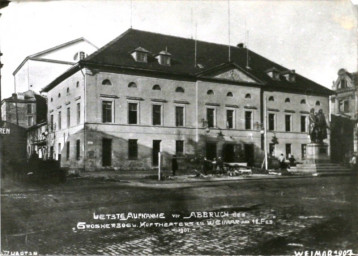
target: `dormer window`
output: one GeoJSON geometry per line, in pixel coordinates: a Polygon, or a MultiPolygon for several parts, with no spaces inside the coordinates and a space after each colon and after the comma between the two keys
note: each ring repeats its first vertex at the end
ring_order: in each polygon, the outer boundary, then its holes
{"type": "Polygon", "coordinates": [[[158,55],[157,58],[160,65],[169,66],[171,65],[171,54],[166,50],[165,51],[161,51],[158,55]]]}
{"type": "Polygon", "coordinates": [[[340,89],[348,88],[347,87],[347,81],[344,79],[343,78],[340,82],[340,89]]]}
{"type": "Polygon", "coordinates": [[[272,69],[268,69],[266,72],[268,75],[269,76],[273,79],[276,80],[280,80],[280,76],[279,71],[275,68],[270,68],[272,69]]]}
{"type": "Polygon", "coordinates": [[[295,82],[295,76],[296,78],[295,70],[287,70],[289,71],[285,71],[281,73],[285,78],[287,81],[291,82],[295,82]]]}
{"type": "Polygon", "coordinates": [[[150,52],[145,49],[141,47],[137,47],[131,54],[133,58],[134,58],[136,62],[140,62],[147,63],[148,61],[148,53],[150,52]]]}
{"type": "Polygon", "coordinates": [[[87,56],[85,52],[81,51],[79,52],[77,52],[74,56],[74,60],[76,61],[81,60],[85,58],[87,56]]]}

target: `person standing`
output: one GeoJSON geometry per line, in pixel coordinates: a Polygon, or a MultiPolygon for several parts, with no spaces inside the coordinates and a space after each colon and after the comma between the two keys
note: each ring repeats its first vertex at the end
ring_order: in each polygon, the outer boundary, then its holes
{"type": "Polygon", "coordinates": [[[280,168],[283,169],[285,168],[285,158],[283,154],[281,153],[280,157],[279,155],[280,168]]]}
{"type": "Polygon", "coordinates": [[[176,174],[177,169],[178,171],[178,166],[177,159],[176,155],[173,155],[172,160],[172,173],[174,177],[176,174]]]}

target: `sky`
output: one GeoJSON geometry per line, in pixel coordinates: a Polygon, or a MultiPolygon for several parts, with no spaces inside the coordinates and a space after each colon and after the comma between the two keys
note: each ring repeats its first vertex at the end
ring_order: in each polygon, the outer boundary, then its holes
{"type": "Polygon", "coordinates": [[[120,0],[73,0],[71,1],[26,1],[11,2],[8,7],[1,9],[0,28],[0,45],[3,55],[1,60],[4,65],[2,71],[2,98],[9,97],[14,90],[14,81],[12,73],[23,60],[27,56],[77,38],[84,37],[100,48],[132,26],[137,29],[190,38],[195,36],[200,40],[224,44],[236,45],[241,42],[247,43],[249,49],[308,78],[331,89],[333,79],[337,79],[337,71],[342,67],[351,72],[357,71],[357,7],[348,0],[306,0],[302,1],[286,0],[245,1],[235,0],[210,1],[148,0],[134,0],[130,1],[120,0]],[[195,34],[195,23],[197,28],[195,34]],[[230,13],[230,23],[228,18],[230,13]]]}

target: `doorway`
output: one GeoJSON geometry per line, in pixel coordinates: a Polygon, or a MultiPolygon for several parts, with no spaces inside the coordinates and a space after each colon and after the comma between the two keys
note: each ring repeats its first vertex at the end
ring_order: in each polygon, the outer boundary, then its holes
{"type": "Polygon", "coordinates": [[[160,146],[161,140],[153,140],[152,155],[152,165],[154,166],[158,166],[159,159],[158,158],[158,154],[160,151],[160,146]]]}
{"type": "Polygon", "coordinates": [[[206,145],[206,158],[209,160],[214,160],[212,159],[216,158],[216,149],[217,151],[216,143],[214,142],[207,142],[206,145]]]}
{"type": "Polygon", "coordinates": [[[244,144],[244,149],[245,161],[247,162],[248,166],[253,166],[254,162],[254,145],[252,144],[244,144]]]}
{"type": "Polygon", "coordinates": [[[222,157],[224,162],[234,162],[235,160],[235,155],[234,144],[225,144],[223,148],[222,155],[222,157]]]}
{"type": "Polygon", "coordinates": [[[112,158],[112,139],[109,139],[103,138],[102,143],[102,166],[111,166],[112,158]]]}

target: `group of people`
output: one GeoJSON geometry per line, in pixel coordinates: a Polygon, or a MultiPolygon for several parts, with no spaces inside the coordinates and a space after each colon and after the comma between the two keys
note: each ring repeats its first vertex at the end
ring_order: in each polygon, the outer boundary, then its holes
{"type": "Polygon", "coordinates": [[[281,153],[281,154],[278,159],[280,164],[280,169],[286,169],[290,167],[291,166],[295,166],[296,164],[296,160],[292,154],[289,154],[288,157],[288,162],[287,162],[285,157],[284,154],[281,153]]]}
{"type": "MultiPolygon", "coordinates": [[[[200,171],[205,175],[206,175],[211,172],[213,173],[222,174],[225,172],[224,167],[224,163],[221,157],[215,158],[212,160],[210,160],[205,157],[200,157],[199,161],[200,163],[200,171]]],[[[172,175],[175,176],[178,169],[178,165],[177,156],[175,155],[173,155],[172,160],[172,175]]]]}

